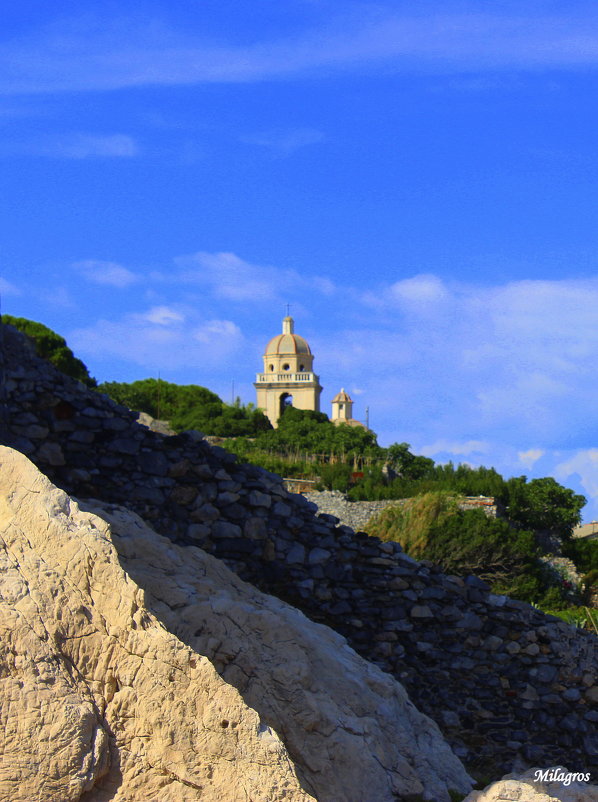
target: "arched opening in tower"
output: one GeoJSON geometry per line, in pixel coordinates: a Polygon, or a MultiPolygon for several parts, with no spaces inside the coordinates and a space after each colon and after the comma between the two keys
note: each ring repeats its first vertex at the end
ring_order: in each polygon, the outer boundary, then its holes
{"type": "Polygon", "coordinates": [[[279,416],[282,416],[286,408],[293,405],[293,396],[286,392],[280,395],[280,401],[279,416]]]}

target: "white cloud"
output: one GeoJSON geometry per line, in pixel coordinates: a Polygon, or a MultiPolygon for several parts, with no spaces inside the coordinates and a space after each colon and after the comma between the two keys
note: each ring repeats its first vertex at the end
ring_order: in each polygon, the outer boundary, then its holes
{"type": "Polygon", "coordinates": [[[163,375],[183,368],[200,371],[222,367],[223,363],[233,358],[243,344],[243,337],[239,327],[229,320],[199,320],[197,315],[187,315],[166,306],[150,308],[147,312],[128,315],[117,320],[100,319],[93,325],[73,331],[69,334],[69,344],[84,359],[93,358],[97,361],[116,358],[128,363],[146,368],[156,375],[159,371],[163,375]]]}
{"type": "Polygon", "coordinates": [[[595,500],[598,495],[598,448],[591,448],[587,449],[581,449],[567,460],[558,464],[555,468],[555,477],[561,481],[565,481],[569,480],[576,475],[579,477],[582,487],[590,498],[595,500]]]}
{"type": "Polygon", "coordinates": [[[139,148],[136,141],[130,136],[123,134],[106,134],[68,133],[52,137],[12,140],[5,138],[0,149],[0,156],[35,156],[53,159],[63,159],[79,161],[93,159],[131,158],[139,155],[139,148]]]}
{"type": "Polygon", "coordinates": [[[538,448],[571,448],[572,443],[598,443],[598,426],[594,406],[596,382],[595,366],[598,362],[598,328],[595,324],[598,301],[598,280],[530,281],[491,285],[451,284],[449,288],[438,276],[422,275],[404,279],[365,295],[345,328],[317,344],[318,365],[324,374],[330,373],[346,384],[352,375],[357,376],[376,415],[395,420],[396,430],[409,428],[411,439],[427,443],[450,437],[458,442],[505,439],[505,444],[513,447],[513,470],[520,464],[516,451],[526,451],[531,439],[538,448]]]}
{"type": "Polygon", "coordinates": [[[487,454],[490,447],[488,442],[476,440],[470,440],[461,442],[457,441],[440,439],[431,444],[423,446],[420,450],[423,455],[430,456],[443,453],[458,456],[467,456],[487,454]]]}
{"type": "Polygon", "coordinates": [[[103,135],[81,134],[73,134],[41,144],[38,149],[41,154],[53,157],[80,160],[91,158],[129,158],[138,155],[138,146],[132,137],[121,134],[103,135]]]}
{"type": "Polygon", "coordinates": [[[286,131],[279,131],[263,132],[245,136],[241,138],[241,141],[247,144],[251,144],[261,146],[280,156],[288,156],[298,150],[310,145],[318,144],[324,141],[325,137],[323,133],[315,129],[307,128],[299,128],[286,131]]]}
{"type": "Polygon", "coordinates": [[[244,261],[234,254],[225,252],[215,253],[199,252],[193,256],[179,260],[179,263],[188,265],[189,269],[183,274],[183,278],[191,283],[208,284],[217,297],[233,301],[253,301],[260,302],[274,300],[278,295],[281,282],[279,272],[272,269],[262,268],[244,261]]]}
{"type": "Polygon", "coordinates": [[[536,462],[546,454],[545,450],[537,448],[533,448],[526,451],[519,451],[517,455],[521,463],[526,469],[531,470],[536,462]]]}
{"type": "Polygon", "coordinates": [[[227,320],[210,320],[198,328],[193,333],[193,337],[198,341],[204,343],[211,343],[220,340],[233,340],[238,338],[241,333],[239,327],[231,321],[227,320]]]}
{"type": "Polygon", "coordinates": [[[22,294],[20,289],[14,284],[1,277],[0,278],[0,294],[7,296],[18,296],[22,294]]]}
{"type": "Polygon", "coordinates": [[[73,268],[82,274],[86,279],[95,283],[111,286],[118,288],[125,288],[139,281],[140,277],[128,269],[114,262],[98,260],[83,260],[73,264],[73,268]]]}
{"type": "Polygon", "coordinates": [[[449,295],[448,291],[444,284],[438,277],[428,274],[421,274],[410,278],[401,280],[393,284],[390,288],[390,298],[400,303],[411,305],[421,305],[436,304],[444,301],[448,299],[449,295]]]}
{"type": "Polygon", "coordinates": [[[182,257],[175,260],[182,272],[169,276],[162,276],[160,280],[171,281],[180,281],[209,287],[215,298],[240,303],[260,304],[267,302],[275,302],[279,304],[282,312],[283,305],[290,299],[294,300],[299,297],[306,297],[306,293],[313,295],[313,290],[322,295],[330,295],[334,290],[333,282],[323,277],[313,277],[301,274],[293,270],[250,263],[229,252],[199,252],[190,256],[182,257]]]}
{"type": "Polygon", "coordinates": [[[99,24],[92,17],[62,21],[20,40],[15,38],[5,46],[0,62],[0,91],[6,94],[82,90],[108,90],[129,87],[255,81],[325,70],[350,69],[364,71],[389,66],[405,71],[474,72],[493,70],[535,70],[549,67],[567,69],[595,66],[598,62],[598,39],[595,8],[587,3],[559,14],[540,13],[514,4],[502,4],[495,12],[451,10],[450,4],[426,4],[425,8],[401,13],[395,7],[352,3],[325,19],[317,29],[301,30],[285,39],[257,41],[250,44],[212,44],[188,31],[176,32],[154,21],[150,23],[122,16],[99,24]]]}
{"type": "Polygon", "coordinates": [[[167,306],[157,306],[152,308],[143,315],[137,316],[142,320],[162,326],[168,326],[172,324],[182,323],[185,319],[185,316],[181,313],[167,306]]]}

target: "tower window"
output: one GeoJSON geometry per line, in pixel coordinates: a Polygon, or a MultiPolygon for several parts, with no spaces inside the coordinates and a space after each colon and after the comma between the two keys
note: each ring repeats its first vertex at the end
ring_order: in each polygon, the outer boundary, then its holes
{"type": "Polygon", "coordinates": [[[269,365],[269,369],[272,373],[274,370],[274,365],[272,364],[269,365]]]}
{"type": "Polygon", "coordinates": [[[288,371],[290,370],[290,366],[289,363],[284,363],[283,366],[282,365],[284,371],[288,371]]]}
{"type": "Polygon", "coordinates": [[[303,372],[305,369],[304,365],[302,364],[300,364],[299,369],[300,372],[303,372]]]}

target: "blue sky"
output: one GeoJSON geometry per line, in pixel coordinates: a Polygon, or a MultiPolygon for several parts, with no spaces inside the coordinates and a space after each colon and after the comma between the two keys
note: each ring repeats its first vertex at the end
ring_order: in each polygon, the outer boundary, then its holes
{"type": "Polygon", "coordinates": [[[314,0],[77,2],[7,1],[3,7],[0,59],[0,154],[2,241],[0,260],[1,311],[38,320],[60,332],[99,380],[130,380],[159,375],[166,380],[205,385],[230,401],[233,386],[244,402],[255,400],[252,384],[266,341],[278,331],[287,305],[315,354],[324,410],[342,386],[354,397],[356,417],[364,419],[366,405],[382,445],[404,441],[434,459],[493,465],[506,475],[551,476],[591,498],[584,518],[598,517],[598,416],[596,409],[598,346],[598,7],[592,2],[337,2],[314,0]]]}

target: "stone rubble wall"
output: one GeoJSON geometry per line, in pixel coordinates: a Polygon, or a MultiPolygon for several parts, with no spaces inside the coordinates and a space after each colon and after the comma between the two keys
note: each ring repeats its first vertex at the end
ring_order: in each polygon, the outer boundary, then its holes
{"type": "Polygon", "coordinates": [[[315,621],[325,623],[347,638],[353,649],[402,681],[418,709],[434,718],[460,758],[509,771],[516,762],[548,766],[563,763],[573,771],[598,770],[598,638],[586,631],[579,631],[520,602],[493,595],[480,579],[445,576],[430,564],[414,562],[394,543],[385,543],[340,524],[334,516],[314,513],[315,506],[301,496],[287,493],[280,478],[254,466],[238,464],[234,456],[205,442],[197,432],[165,437],[138,424],[132,412],[63,375],[35,355],[31,346],[10,327],[3,327],[2,442],[25,453],[55,484],[79,498],[95,498],[129,507],[158,531],[180,544],[197,545],[221,559],[242,578],[296,606],[315,621]]]}
{"type": "Polygon", "coordinates": [[[400,501],[394,500],[350,501],[345,494],[340,491],[329,491],[325,490],[303,493],[306,499],[316,505],[318,512],[332,515],[339,519],[340,523],[348,526],[357,531],[365,531],[370,520],[389,506],[400,504],[400,501]]]}
{"type": "MultiPolygon", "coordinates": [[[[338,518],[341,524],[349,526],[356,531],[367,531],[368,525],[372,518],[390,506],[403,504],[404,500],[391,499],[366,501],[355,501],[349,500],[346,494],[336,490],[311,491],[302,493],[307,500],[315,504],[319,513],[330,514],[338,518]]],[[[462,510],[483,509],[488,516],[495,517],[499,514],[497,505],[493,503],[494,499],[486,497],[464,499],[459,505],[462,510]]]]}

